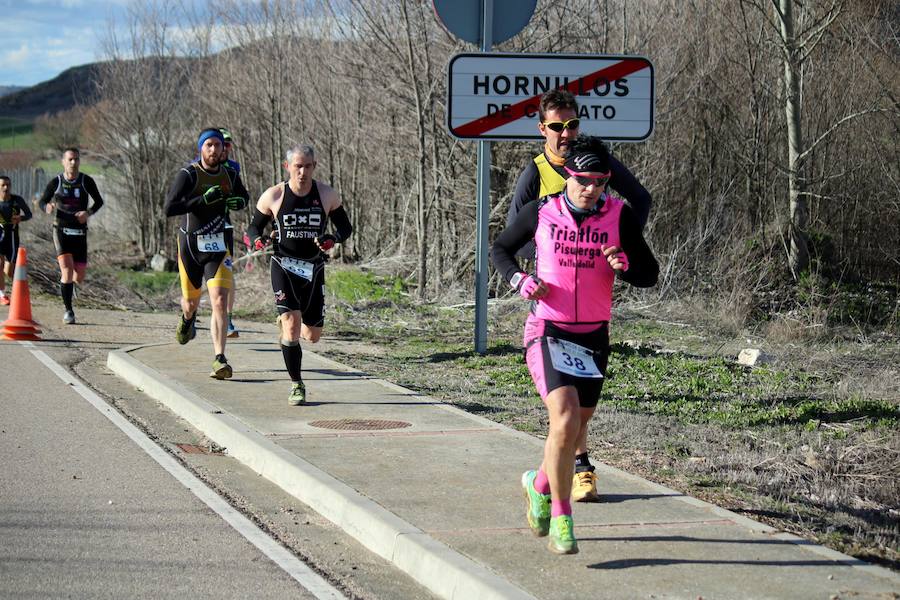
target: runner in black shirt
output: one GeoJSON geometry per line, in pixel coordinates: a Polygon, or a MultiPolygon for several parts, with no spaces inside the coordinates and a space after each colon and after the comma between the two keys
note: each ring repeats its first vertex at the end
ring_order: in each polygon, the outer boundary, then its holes
{"type": "MultiPolygon", "coordinates": [[[[224,138],[223,148],[223,152],[220,158],[220,162],[231,168],[238,174],[240,174],[240,163],[230,158],[231,153],[234,147],[234,142],[232,134],[225,128],[220,128],[224,138]]],[[[228,317],[227,326],[227,338],[235,338],[239,337],[239,331],[233,322],[233,314],[236,290],[236,284],[233,284],[228,293],[227,310],[228,317]]],[[[236,257],[234,246],[234,236],[232,231],[231,244],[229,251],[234,259],[236,257]]],[[[230,212],[228,213],[226,227],[233,229],[230,212]]]]}
{"type": "Polygon", "coordinates": [[[33,215],[25,200],[20,196],[11,194],[11,179],[5,175],[0,175],[0,305],[6,305],[11,304],[5,289],[5,277],[13,277],[15,265],[19,244],[19,235],[18,226],[20,222],[29,220],[33,215]]]}
{"type": "Polygon", "coordinates": [[[102,206],[104,202],[92,177],[80,172],[80,152],[77,148],[72,147],[64,150],[62,158],[63,172],[49,181],[39,202],[40,209],[54,215],[53,234],[61,275],[60,288],[65,308],[63,320],[66,324],[75,324],[75,316],[72,303],[75,283],[81,284],[84,280],[88,261],[87,242],[88,221],[102,206]],[[89,197],[92,202],[89,207],[89,197]]]}
{"type": "Polygon", "coordinates": [[[201,130],[197,144],[199,159],[179,171],[166,197],[165,206],[166,216],[182,216],[178,239],[179,249],[178,262],[182,293],[181,304],[182,316],[176,331],[176,339],[181,344],[187,344],[195,335],[195,318],[200,299],[202,283],[205,279],[212,309],[210,328],[215,354],[211,376],[217,379],[231,378],[233,371],[225,356],[227,321],[227,294],[233,284],[231,246],[233,229],[227,227],[227,212],[245,208],[249,198],[238,173],[225,164],[220,164],[224,139],[218,127],[201,130]]]}
{"type": "Polygon", "coordinates": [[[337,192],[329,186],[312,178],[316,165],[313,147],[302,145],[289,149],[284,166],[290,174],[289,180],[267,189],[257,202],[248,235],[255,249],[260,250],[265,246],[263,232],[267,223],[274,219],[278,242],[271,264],[271,277],[274,296],[281,323],[281,345],[284,361],[292,381],[292,389],[288,399],[291,406],[305,403],[306,392],[301,375],[302,350],[300,346],[300,337],[315,344],[320,338],[324,322],[324,282],[325,252],[351,235],[352,227],[337,192]],[[333,222],[336,233],[326,233],[329,220],[333,222]]]}

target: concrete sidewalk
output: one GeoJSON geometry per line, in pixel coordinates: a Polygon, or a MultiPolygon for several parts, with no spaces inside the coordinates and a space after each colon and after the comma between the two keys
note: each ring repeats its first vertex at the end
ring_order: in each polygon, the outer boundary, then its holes
{"type": "Polygon", "coordinates": [[[309,404],[298,408],[287,405],[289,384],[278,345],[267,335],[245,333],[228,343],[228,357],[236,372],[233,380],[220,382],[209,378],[211,346],[204,333],[185,347],[175,343],[131,348],[109,353],[108,366],[120,376],[185,419],[234,456],[305,503],[442,598],[465,600],[496,598],[682,598],[887,599],[900,597],[900,575],[813,544],[611,467],[597,465],[603,502],[575,505],[574,521],[581,554],[556,557],[546,549],[546,539],[533,538],[526,524],[520,475],[539,463],[544,442],[326,359],[328,342],[304,346],[303,367],[309,404]]]}

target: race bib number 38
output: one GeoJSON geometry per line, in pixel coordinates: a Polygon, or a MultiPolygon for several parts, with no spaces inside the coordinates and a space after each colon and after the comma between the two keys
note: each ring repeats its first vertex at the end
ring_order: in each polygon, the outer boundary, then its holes
{"type": "Polygon", "coordinates": [[[593,351],[577,344],[548,336],[547,341],[552,365],[557,371],[578,377],[591,378],[603,378],[594,360],[593,351]]]}
{"type": "Polygon", "coordinates": [[[197,235],[197,246],[199,251],[213,253],[226,251],[226,247],[224,237],[224,233],[220,232],[215,234],[201,235],[197,235]]]}

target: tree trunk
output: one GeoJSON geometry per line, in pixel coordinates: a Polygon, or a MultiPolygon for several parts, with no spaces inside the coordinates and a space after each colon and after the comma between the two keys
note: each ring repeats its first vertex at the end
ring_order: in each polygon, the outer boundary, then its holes
{"type": "Polygon", "coordinates": [[[784,70],[786,122],[788,137],[788,180],[790,221],[789,226],[789,266],[795,281],[809,265],[808,236],[807,226],[808,214],[804,180],[800,172],[800,155],[802,146],[800,76],[799,72],[800,64],[799,56],[800,50],[795,39],[793,17],[793,0],[779,0],[779,18],[784,46],[784,70]]]}
{"type": "Polygon", "coordinates": [[[412,85],[412,89],[416,116],[417,157],[416,179],[416,202],[417,262],[417,299],[423,301],[426,297],[428,270],[428,227],[427,204],[425,185],[425,174],[427,166],[427,149],[425,141],[425,121],[422,93],[417,75],[418,68],[416,63],[413,45],[413,31],[405,0],[401,5],[401,11],[406,29],[406,64],[412,85]]]}

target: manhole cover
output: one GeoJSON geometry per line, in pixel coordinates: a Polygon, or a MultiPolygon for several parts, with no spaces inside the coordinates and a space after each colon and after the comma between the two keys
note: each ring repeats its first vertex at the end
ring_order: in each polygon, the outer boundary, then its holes
{"type": "Polygon", "coordinates": [[[336,420],[323,420],[310,422],[309,425],[320,428],[340,430],[378,430],[397,429],[410,427],[411,423],[401,421],[389,420],[357,419],[338,419],[336,420]]]}

